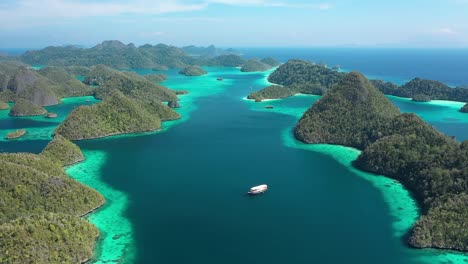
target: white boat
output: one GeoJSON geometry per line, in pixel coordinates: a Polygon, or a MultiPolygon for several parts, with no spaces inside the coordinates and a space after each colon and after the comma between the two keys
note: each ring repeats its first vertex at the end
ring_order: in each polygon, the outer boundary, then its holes
{"type": "Polygon", "coordinates": [[[252,195],[261,194],[265,192],[268,188],[269,187],[265,184],[260,185],[256,186],[255,186],[251,188],[250,189],[248,193],[248,194],[252,195]]]}

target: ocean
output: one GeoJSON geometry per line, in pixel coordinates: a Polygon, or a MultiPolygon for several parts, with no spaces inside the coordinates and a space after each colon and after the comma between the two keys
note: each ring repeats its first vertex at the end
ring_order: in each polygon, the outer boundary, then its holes
{"type": "MultiPolygon", "coordinates": [[[[181,120],[164,123],[162,131],[76,142],[84,151],[87,160],[66,170],[72,177],[100,191],[106,197],[107,205],[88,217],[101,231],[94,263],[107,263],[113,261],[124,263],[240,263],[245,261],[260,263],[373,263],[467,263],[468,256],[445,251],[410,249],[405,242],[405,235],[419,215],[419,210],[410,193],[398,183],[382,176],[366,173],[353,168],[351,163],[360,153],[356,150],[338,146],[301,144],[294,139],[291,132],[298,119],[320,97],[302,95],[280,100],[257,103],[244,99],[248,94],[269,84],[266,79],[270,72],[241,73],[238,68],[205,68],[210,74],[198,77],[186,77],[173,70],[164,72],[169,78],[163,84],[169,88],[189,90],[189,94],[181,96],[179,112],[184,116],[181,120]],[[266,183],[270,189],[263,195],[250,197],[245,194],[251,186],[266,183]],[[270,104],[275,109],[265,109],[270,104]]],[[[318,49],[250,49],[242,51],[249,57],[273,56],[284,62],[291,57],[342,65],[342,69],[361,70],[367,77],[380,76],[387,80],[405,81],[417,76],[459,85],[468,83],[466,51],[386,50],[318,49]]],[[[404,112],[414,112],[443,132],[462,140],[468,139],[468,115],[457,112],[461,103],[441,101],[418,103],[402,98],[388,97],[404,112]]],[[[26,151],[39,152],[47,143],[57,123],[39,118],[12,118],[0,111],[1,133],[22,127],[35,132],[18,141],[0,141],[1,151],[26,151]]],[[[53,109],[64,117],[75,107],[85,102],[84,98],[77,98],[53,109]]],[[[136,69],[139,74],[148,74],[152,70],[136,69]]]]}

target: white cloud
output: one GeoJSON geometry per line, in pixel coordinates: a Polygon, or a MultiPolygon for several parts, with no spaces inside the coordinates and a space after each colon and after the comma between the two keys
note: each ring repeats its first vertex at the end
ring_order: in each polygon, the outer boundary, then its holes
{"type": "Polygon", "coordinates": [[[107,16],[115,16],[123,14],[161,14],[179,12],[186,12],[204,9],[207,5],[206,3],[190,4],[183,3],[178,1],[168,0],[153,1],[149,0],[135,0],[130,3],[112,2],[100,3],[82,2],[75,0],[44,0],[40,1],[34,0],[20,0],[14,5],[2,7],[0,10],[0,28],[12,28],[24,26],[36,26],[39,24],[48,24],[52,21],[61,22],[64,20],[90,17],[107,16]]]}
{"type": "Polygon", "coordinates": [[[299,4],[295,4],[284,2],[264,0],[207,0],[207,3],[218,4],[222,4],[236,6],[256,6],[275,7],[279,7],[302,8],[311,8],[325,10],[332,8],[332,5],[327,3],[311,3],[299,4]]]}
{"type": "Polygon", "coordinates": [[[198,0],[198,2],[183,0],[137,0],[129,1],[111,0],[103,2],[91,2],[80,0],[19,0],[14,4],[2,5],[0,12],[0,30],[4,29],[13,29],[25,27],[29,28],[52,24],[63,24],[68,21],[72,21],[76,19],[94,17],[108,17],[117,16],[125,14],[137,14],[156,15],[180,12],[188,12],[201,10],[213,4],[219,4],[232,6],[261,7],[278,7],[301,8],[310,8],[322,10],[332,9],[332,5],[325,3],[314,3],[294,4],[272,0],[198,0]]]}
{"type": "Polygon", "coordinates": [[[444,28],[439,28],[434,31],[435,36],[436,35],[447,36],[457,36],[461,34],[456,30],[452,28],[448,27],[442,27],[444,28]]]}

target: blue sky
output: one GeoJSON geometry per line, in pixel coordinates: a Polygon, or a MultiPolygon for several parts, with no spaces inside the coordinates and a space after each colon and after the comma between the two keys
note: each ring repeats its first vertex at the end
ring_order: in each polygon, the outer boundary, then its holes
{"type": "Polygon", "coordinates": [[[298,46],[305,47],[322,46],[435,47],[468,47],[468,0],[394,0],[390,1],[362,0],[285,1],[281,0],[146,0],[125,1],[121,0],[1,0],[0,5],[0,47],[5,48],[19,47],[36,48],[50,45],[77,44],[90,46],[104,40],[115,39],[139,45],[147,43],[163,43],[180,46],[189,44],[202,45],[213,44],[226,47],[282,46],[298,46]]]}

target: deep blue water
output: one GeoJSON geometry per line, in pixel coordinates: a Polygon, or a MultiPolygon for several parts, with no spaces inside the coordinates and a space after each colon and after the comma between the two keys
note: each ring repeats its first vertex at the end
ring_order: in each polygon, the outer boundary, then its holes
{"type": "Polygon", "coordinates": [[[244,53],[246,57],[253,57],[262,58],[271,56],[283,62],[293,58],[309,60],[316,62],[326,62],[329,66],[340,65],[343,69],[350,70],[356,70],[360,71],[369,77],[383,79],[396,82],[400,84],[416,77],[431,79],[440,81],[453,86],[468,85],[468,49],[404,49],[364,48],[245,48],[240,50],[244,53]]]}
{"type": "Polygon", "coordinates": [[[24,53],[29,50],[33,50],[34,49],[22,48],[0,48],[0,53],[11,55],[20,55],[24,53]]]}

